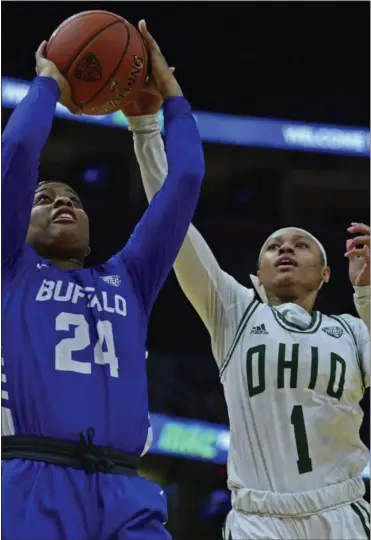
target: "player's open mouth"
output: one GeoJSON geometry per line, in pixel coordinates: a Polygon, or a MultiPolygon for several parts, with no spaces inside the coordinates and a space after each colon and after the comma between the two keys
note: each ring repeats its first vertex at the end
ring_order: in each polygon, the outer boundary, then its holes
{"type": "Polygon", "coordinates": [[[293,268],[297,266],[297,263],[293,258],[289,257],[282,257],[280,258],[279,258],[275,266],[278,268],[282,269],[283,268],[293,268]]]}
{"type": "Polygon", "coordinates": [[[53,223],[73,223],[77,220],[73,212],[69,210],[58,210],[52,220],[53,223]]]}

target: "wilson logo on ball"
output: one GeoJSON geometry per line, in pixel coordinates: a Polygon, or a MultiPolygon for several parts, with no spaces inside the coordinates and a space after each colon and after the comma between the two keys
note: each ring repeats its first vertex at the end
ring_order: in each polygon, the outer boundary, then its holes
{"type": "Polygon", "coordinates": [[[102,69],[100,64],[94,53],[90,53],[85,56],[76,69],[75,74],[75,78],[82,81],[87,82],[97,82],[102,80],[102,69]]]}
{"type": "Polygon", "coordinates": [[[130,73],[126,85],[121,84],[120,80],[113,80],[110,85],[110,90],[115,96],[100,107],[94,107],[92,111],[96,114],[108,114],[112,112],[116,107],[122,103],[125,98],[129,95],[133,87],[136,83],[142,69],[144,65],[144,58],[137,55],[134,55],[130,73]]]}

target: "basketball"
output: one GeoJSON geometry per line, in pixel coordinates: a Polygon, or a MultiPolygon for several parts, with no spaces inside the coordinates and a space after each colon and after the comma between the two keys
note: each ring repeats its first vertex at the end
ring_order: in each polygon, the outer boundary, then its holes
{"type": "Polygon", "coordinates": [[[75,15],[64,21],[53,33],[48,42],[46,57],[53,62],[69,82],[74,103],[79,106],[84,114],[93,115],[105,115],[116,111],[135,99],[142,87],[146,79],[148,62],[146,49],[139,31],[131,24],[123,18],[116,14],[104,11],[87,11],[75,15]]]}

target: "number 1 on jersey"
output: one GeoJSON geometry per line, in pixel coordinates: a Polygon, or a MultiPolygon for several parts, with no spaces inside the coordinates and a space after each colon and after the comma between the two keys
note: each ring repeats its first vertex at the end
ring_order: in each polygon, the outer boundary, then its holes
{"type": "Polygon", "coordinates": [[[291,416],[291,424],[293,425],[298,456],[297,464],[299,472],[299,474],[303,474],[309,472],[313,470],[312,465],[312,461],[309,455],[308,443],[304,420],[303,407],[300,405],[294,405],[291,416]]]}

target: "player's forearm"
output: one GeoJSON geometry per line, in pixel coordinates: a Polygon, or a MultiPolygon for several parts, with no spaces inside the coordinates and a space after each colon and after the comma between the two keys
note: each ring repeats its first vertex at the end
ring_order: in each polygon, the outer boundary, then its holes
{"type": "Polygon", "coordinates": [[[370,331],[370,286],[366,286],[362,287],[354,287],[355,292],[354,295],[354,300],[355,306],[360,317],[369,329],[370,331]]]}
{"type": "Polygon", "coordinates": [[[60,91],[56,81],[48,77],[36,77],[33,82],[28,93],[16,108],[11,116],[3,133],[2,138],[3,166],[8,170],[14,156],[14,152],[22,151],[22,157],[27,157],[29,162],[38,161],[42,149],[49,135],[51,128],[56,105],[58,100],[60,91]]]}
{"type": "Polygon", "coordinates": [[[161,216],[162,223],[162,214],[168,215],[169,211],[173,214],[180,211],[171,206],[172,203],[184,203],[187,207],[189,202],[192,207],[197,201],[204,174],[204,159],[201,140],[188,103],[182,96],[168,99],[164,106],[166,137],[166,153],[158,124],[154,116],[141,117],[138,124],[138,118],[130,119],[131,129],[135,132],[134,139],[136,156],[140,167],[147,194],[148,199],[152,199],[157,192],[162,202],[155,205],[156,211],[150,211],[151,219],[155,219],[155,215],[161,216]]]}
{"type": "MultiPolygon", "coordinates": [[[[168,160],[169,156],[166,155],[163,140],[161,136],[160,127],[157,115],[144,115],[146,116],[134,117],[129,118],[129,127],[134,135],[134,149],[141,172],[143,183],[148,200],[150,201],[160,188],[164,182],[168,175],[168,160]]],[[[170,152],[170,161],[175,153],[175,159],[173,159],[174,167],[178,166],[178,161],[182,154],[182,149],[179,149],[179,142],[177,137],[171,137],[171,134],[168,140],[175,142],[178,148],[175,152],[170,152]]],[[[171,98],[165,107],[170,106],[169,115],[176,104],[187,103],[183,98],[171,98]]],[[[199,155],[188,156],[199,162],[199,155]]],[[[168,128],[171,130],[174,122],[170,119],[168,128]]],[[[193,119],[189,115],[190,126],[194,123],[193,119]]],[[[174,119],[176,124],[179,120],[178,115],[174,119]]],[[[185,132],[183,138],[188,136],[185,132]]]]}
{"type": "Polygon", "coordinates": [[[129,129],[133,132],[134,150],[140,170],[143,184],[147,199],[150,202],[162,185],[168,173],[167,159],[165,152],[164,143],[161,134],[159,119],[157,114],[147,115],[128,118],[129,122],[129,129]]]}
{"type": "MultiPolygon", "coordinates": [[[[184,293],[200,316],[210,332],[214,324],[212,320],[213,315],[212,309],[224,290],[223,286],[224,274],[205,240],[195,227],[191,224],[175,262],[174,267],[177,278],[184,293]]],[[[158,115],[143,115],[129,118],[129,126],[133,134],[135,154],[140,168],[143,185],[149,202],[161,187],[167,176],[168,170],[164,144],[162,139],[158,115]]]]}
{"type": "Polygon", "coordinates": [[[164,105],[164,113],[166,137],[165,151],[166,155],[162,155],[162,163],[157,160],[158,166],[157,184],[162,185],[157,194],[158,201],[152,201],[151,205],[150,218],[164,233],[168,233],[165,227],[166,222],[176,224],[189,226],[197,203],[204,174],[204,158],[201,139],[188,102],[182,97],[175,97],[167,100],[164,105]],[[161,175],[165,173],[165,167],[167,171],[165,180],[161,182],[161,175]]]}
{"type": "Polygon", "coordinates": [[[172,183],[177,185],[187,179],[187,191],[193,186],[199,192],[204,177],[205,169],[204,156],[202,143],[195,120],[192,114],[191,108],[187,100],[183,97],[171,97],[164,104],[165,136],[165,146],[168,168],[168,175],[165,182],[169,187],[172,183]]]}
{"type": "Polygon", "coordinates": [[[144,289],[144,303],[150,308],[163,282],[169,273],[181,246],[194,213],[198,200],[204,173],[204,161],[202,143],[188,102],[183,98],[170,98],[165,104],[164,109],[166,136],[166,156],[168,164],[168,173],[166,179],[161,188],[151,202],[145,214],[138,225],[125,250],[128,262],[136,273],[141,276],[141,283],[144,289]]]}
{"type": "MultiPolygon", "coordinates": [[[[189,104],[183,97],[171,98],[165,102],[164,109],[166,136],[166,156],[162,148],[160,155],[161,163],[157,158],[155,166],[153,158],[153,145],[149,143],[147,147],[148,152],[145,167],[147,171],[157,168],[156,181],[157,195],[150,205],[146,213],[146,225],[151,224],[154,229],[161,230],[165,237],[171,237],[169,226],[180,226],[188,228],[189,223],[192,218],[198,199],[204,174],[204,160],[202,144],[189,104]],[[162,177],[166,174],[166,179],[162,177]]],[[[143,240],[152,242],[154,233],[146,228],[141,236],[143,240]]],[[[141,159],[142,167],[145,159],[141,159]]]]}
{"type": "Polygon", "coordinates": [[[46,141],[51,129],[54,112],[59,95],[59,89],[57,83],[52,79],[44,77],[37,77],[32,84],[29,92],[12,114],[2,135],[2,213],[3,261],[22,246],[25,241],[34,192],[38,177],[38,167],[41,151],[46,141]]]}

